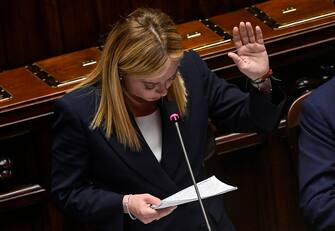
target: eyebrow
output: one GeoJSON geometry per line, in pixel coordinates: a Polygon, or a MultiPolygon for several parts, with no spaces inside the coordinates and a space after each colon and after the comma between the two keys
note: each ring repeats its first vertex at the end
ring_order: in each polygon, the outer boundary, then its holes
{"type": "MultiPolygon", "coordinates": [[[[155,82],[147,81],[143,80],[143,83],[148,84],[158,85],[160,82],[155,82]]],[[[167,79],[167,80],[172,78],[177,75],[177,74],[179,70],[177,69],[175,73],[170,77],[167,79]]]]}

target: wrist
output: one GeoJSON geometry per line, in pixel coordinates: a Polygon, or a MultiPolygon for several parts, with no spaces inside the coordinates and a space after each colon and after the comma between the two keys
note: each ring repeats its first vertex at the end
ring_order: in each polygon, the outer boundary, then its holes
{"type": "Polygon", "coordinates": [[[127,207],[128,199],[129,195],[125,195],[122,200],[123,212],[124,213],[128,213],[128,205],[127,207]]]}
{"type": "Polygon", "coordinates": [[[260,77],[256,79],[250,79],[251,84],[260,91],[267,94],[271,93],[272,87],[270,78],[271,78],[273,73],[271,67],[267,72],[267,73],[260,77]]]}
{"type": "Polygon", "coordinates": [[[265,94],[271,94],[272,90],[272,86],[271,81],[269,78],[264,81],[260,83],[255,83],[251,82],[252,86],[256,88],[259,91],[265,94]]]}
{"type": "Polygon", "coordinates": [[[256,79],[250,79],[250,81],[254,84],[259,84],[264,83],[267,79],[271,78],[271,77],[273,73],[272,69],[270,68],[264,75],[256,79]]]}
{"type": "Polygon", "coordinates": [[[129,217],[133,220],[136,220],[136,218],[131,212],[129,208],[130,208],[130,203],[132,194],[128,194],[130,195],[125,195],[123,198],[122,202],[123,206],[123,209],[124,213],[128,213],[129,217]]]}

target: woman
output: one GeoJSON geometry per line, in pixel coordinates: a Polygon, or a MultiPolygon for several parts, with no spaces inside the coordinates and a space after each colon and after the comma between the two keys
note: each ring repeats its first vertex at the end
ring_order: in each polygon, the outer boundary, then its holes
{"type": "MultiPolygon", "coordinates": [[[[138,9],[117,23],[109,34],[97,67],[79,87],[55,103],[55,115],[53,148],[52,192],[59,206],[67,213],[81,220],[92,223],[100,230],[207,230],[198,202],[154,211],[150,206],[159,204],[160,200],[192,184],[179,143],[175,129],[166,119],[166,113],[161,102],[163,98],[175,101],[183,118],[180,127],[190,158],[190,160],[197,182],[206,178],[202,163],[206,142],[208,117],[219,122],[221,128],[230,131],[240,132],[249,131],[267,131],[276,127],[283,98],[277,88],[271,86],[269,63],[260,28],[256,27],[254,31],[250,23],[242,23],[233,29],[234,42],[238,53],[228,53],[239,68],[253,83],[249,94],[243,93],[236,87],[215,76],[195,52],[184,52],[181,43],[181,36],[177,33],[175,25],[167,15],[159,11],[151,9],[138,9]]],[[[203,201],[213,230],[234,230],[224,210],[222,197],[218,196],[203,201]]]]}

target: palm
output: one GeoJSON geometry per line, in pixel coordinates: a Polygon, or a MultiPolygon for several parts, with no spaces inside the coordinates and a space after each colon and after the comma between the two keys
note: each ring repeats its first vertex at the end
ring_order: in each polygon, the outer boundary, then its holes
{"type": "Polygon", "coordinates": [[[250,78],[252,79],[256,79],[268,72],[269,66],[269,62],[267,53],[264,44],[261,29],[258,27],[256,27],[256,37],[250,23],[246,23],[241,22],[239,28],[235,27],[233,30],[233,38],[235,46],[237,50],[237,54],[232,53],[227,54],[233,59],[240,71],[250,78]]]}

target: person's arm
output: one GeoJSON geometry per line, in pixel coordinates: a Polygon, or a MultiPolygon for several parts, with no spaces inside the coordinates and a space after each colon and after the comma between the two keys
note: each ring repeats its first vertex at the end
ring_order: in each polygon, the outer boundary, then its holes
{"type": "Polygon", "coordinates": [[[272,71],[269,66],[269,60],[267,52],[264,44],[262,31],[260,27],[256,25],[255,30],[252,26],[250,22],[240,22],[239,27],[235,26],[233,29],[233,41],[236,49],[236,53],[230,52],[229,51],[228,55],[234,62],[237,66],[239,70],[249,78],[252,86],[253,86],[265,94],[271,94],[272,83],[268,80],[272,75],[272,71]]]}
{"type": "Polygon", "coordinates": [[[210,71],[207,65],[195,52],[190,52],[192,63],[190,65],[194,67],[197,75],[201,76],[202,86],[208,106],[209,116],[217,128],[225,132],[252,132],[256,131],[263,132],[267,132],[272,130],[277,127],[281,112],[285,99],[285,97],[281,90],[274,84],[272,86],[272,101],[267,98],[264,94],[252,86],[249,93],[242,92],[236,85],[228,83],[223,79],[218,78],[212,71],[210,71]]]}
{"type": "Polygon", "coordinates": [[[335,131],[330,128],[326,116],[322,114],[323,111],[307,99],[302,106],[300,114],[300,123],[299,152],[299,176],[300,204],[304,215],[309,224],[316,230],[322,231],[329,230],[335,230],[335,140],[335,131]]]}
{"type": "Polygon", "coordinates": [[[94,185],[90,178],[89,167],[90,157],[91,159],[87,130],[88,130],[74,110],[68,103],[61,99],[55,102],[54,111],[53,137],[52,150],[52,164],[51,191],[57,203],[62,209],[66,213],[79,219],[88,222],[101,222],[114,220],[114,223],[122,227],[123,219],[123,212],[122,201],[123,195],[109,191],[94,185]]]}
{"type": "Polygon", "coordinates": [[[243,94],[237,89],[223,81],[221,83],[210,73],[206,70],[207,66],[203,68],[208,76],[205,80],[206,91],[208,96],[208,100],[212,106],[210,112],[221,121],[219,126],[226,128],[236,132],[253,131],[268,131],[272,130],[277,126],[285,97],[281,90],[274,84],[272,84],[270,79],[272,72],[269,66],[269,62],[267,52],[264,44],[262,32],[259,26],[255,26],[255,31],[249,22],[241,22],[238,27],[233,27],[233,40],[237,50],[236,53],[229,52],[228,56],[233,59],[238,68],[249,80],[251,84],[250,94],[243,94]]]}
{"type": "Polygon", "coordinates": [[[66,101],[59,100],[55,102],[54,115],[52,157],[52,176],[51,191],[59,207],[66,213],[84,222],[92,222],[98,224],[109,223],[113,223],[113,230],[123,230],[123,221],[124,213],[131,213],[131,215],[145,224],[161,218],[167,215],[173,211],[175,207],[158,210],[151,209],[148,205],[160,203],[160,199],[148,194],[123,195],[105,189],[100,184],[98,187],[90,177],[89,163],[94,156],[91,152],[90,147],[88,123],[83,122],[72,107],[66,101]]]}

